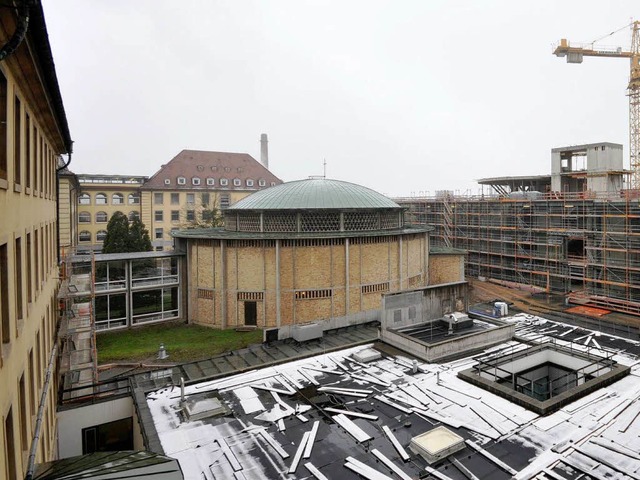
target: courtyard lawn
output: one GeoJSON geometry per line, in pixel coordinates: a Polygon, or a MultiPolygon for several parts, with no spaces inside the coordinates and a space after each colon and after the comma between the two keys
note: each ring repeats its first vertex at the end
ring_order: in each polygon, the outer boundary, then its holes
{"type": "Polygon", "coordinates": [[[256,330],[245,332],[237,332],[231,329],[227,330],[219,330],[195,325],[177,324],[170,324],[152,325],[135,329],[101,333],[97,334],[98,364],[105,364],[115,362],[154,362],[161,342],[163,343],[170,357],[166,360],[171,363],[179,363],[193,361],[211,357],[227,351],[243,348],[249,345],[262,342],[262,330],[256,330]]]}

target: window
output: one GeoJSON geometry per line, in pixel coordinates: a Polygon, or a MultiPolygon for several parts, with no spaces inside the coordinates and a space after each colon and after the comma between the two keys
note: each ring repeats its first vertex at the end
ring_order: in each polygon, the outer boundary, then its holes
{"type": "Polygon", "coordinates": [[[163,211],[161,210],[156,210],[154,214],[154,220],[158,222],[162,222],[163,220],[163,211]]]}
{"type": "Polygon", "coordinates": [[[79,195],[78,199],[78,203],[81,205],[90,205],[91,203],[91,198],[89,194],[87,193],[83,193],[79,195]]]}
{"type": "Polygon", "coordinates": [[[163,251],[163,246],[156,246],[155,249],[155,251],[163,251]]]}
{"type": "Polygon", "coordinates": [[[277,184],[275,182],[271,182],[271,186],[275,186],[277,184]]]}
{"type": "Polygon", "coordinates": [[[218,166],[212,166],[210,167],[211,171],[218,171],[218,166]]]}
{"type": "Polygon", "coordinates": [[[171,193],[170,196],[170,200],[172,205],[178,205],[180,200],[179,201],[180,194],[178,193],[171,193]]]}
{"type": "Polygon", "coordinates": [[[108,216],[106,212],[102,211],[96,213],[96,223],[106,223],[108,220],[108,216]]]}
{"type": "Polygon", "coordinates": [[[233,185],[236,186],[241,186],[242,183],[240,179],[236,178],[233,181],[233,185]]]}
{"type": "Polygon", "coordinates": [[[258,181],[258,185],[262,187],[266,186],[266,181],[264,179],[261,179],[258,181]]]}
{"type": "Polygon", "coordinates": [[[295,299],[311,299],[330,298],[332,295],[332,289],[324,289],[322,290],[304,290],[295,292],[295,299]]]}
{"type": "Polygon", "coordinates": [[[123,194],[119,193],[114,193],[112,196],[112,204],[115,205],[119,205],[124,204],[124,198],[123,194]]]}
{"type": "Polygon", "coordinates": [[[202,193],[201,198],[202,205],[207,206],[205,205],[209,205],[210,201],[210,194],[208,193],[202,193]]]}
{"type": "Polygon", "coordinates": [[[177,180],[177,184],[180,185],[184,185],[186,184],[186,180],[185,177],[178,177],[177,180]]]}
{"type": "Polygon", "coordinates": [[[164,184],[166,185],[170,185],[171,183],[170,179],[164,179],[164,184]]]}
{"type": "Polygon", "coordinates": [[[9,282],[8,275],[8,251],[7,244],[0,245],[0,330],[2,343],[9,343],[11,339],[10,335],[9,298],[8,287],[9,282]]]}
{"type": "Polygon", "coordinates": [[[190,204],[194,204],[195,202],[195,194],[191,193],[187,193],[187,203],[190,204]]]}
{"type": "Polygon", "coordinates": [[[230,205],[230,201],[229,194],[224,194],[220,195],[220,208],[223,209],[228,208],[230,205]]]}
{"type": "Polygon", "coordinates": [[[246,181],[246,185],[250,187],[254,186],[254,181],[251,179],[247,179],[246,181]]]}
{"type": "Polygon", "coordinates": [[[7,124],[7,81],[4,75],[0,71],[0,179],[7,180],[7,167],[6,138],[7,130],[6,132],[7,124]]]}
{"type": "Polygon", "coordinates": [[[32,184],[31,180],[33,168],[32,169],[31,146],[31,123],[29,115],[25,113],[25,149],[26,171],[26,187],[31,188],[32,184]]]}
{"type": "Polygon", "coordinates": [[[192,184],[195,185],[200,185],[200,178],[196,177],[193,177],[192,180],[192,184]]]}
{"type": "Polygon", "coordinates": [[[221,178],[220,181],[220,185],[223,186],[228,186],[228,179],[224,178],[221,178]]]}
{"type": "Polygon", "coordinates": [[[215,179],[210,177],[206,179],[206,184],[209,186],[214,186],[215,184],[215,179]]]}
{"type": "Polygon", "coordinates": [[[163,228],[156,228],[155,231],[155,239],[163,239],[163,228]]]}
{"type": "Polygon", "coordinates": [[[79,232],[79,241],[82,242],[90,242],[91,240],[91,233],[88,231],[83,231],[79,232]]]}
{"type": "Polygon", "coordinates": [[[23,262],[22,259],[22,239],[18,237],[15,241],[15,265],[19,266],[19,268],[15,268],[15,277],[16,307],[16,314],[18,319],[23,318],[23,296],[22,273],[23,262]]]}
{"type": "Polygon", "coordinates": [[[194,221],[195,221],[195,211],[193,210],[187,210],[186,215],[186,220],[191,222],[194,221]]]}
{"type": "Polygon", "coordinates": [[[138,220],[140,217],[140,215],[138,211],[131,211],[130,213],[129,211],[128,217],[129,221],[132,221],[137,218],[138,220]]]}
{"type": "Polygon", "coordinates": [[[131,205],[138,205],[140,202],[140,194],[137,192],[133,192],[135,193],[130,193],[128,196],[128,203],[131,205]]]}
{"type": "Polygon", "coordinates": [[[107,235],[107,231],[105,230],[101,230],[97,232],[96,236],[96,240],[100,242],[104,241],[107,235]]]}
{"type": "Polygon", "coordinates": [[[80,212],[78,215],[78,222],[81,223],[91,223],[91,216],[90,212],[80,212]]]}
{"type": "Polygon", "coordinates": [[[171,220],[172,222],[176,222],[179,221],[179,211],[177,210],[172,210],[171,213],[171,220]]]}
{"type": "Polygon", "coordinates": [[[106,205],[107,203],[107,195],[103,193],[97,193],[95,197],[95,201],[96,205],[106,205]]]}
{"type": "Polygon", "coordinates": [[[163,203],[163,193],[161,192],[158,192],[154,193],[154,204],[158,205],[162,205],[163,203]]]}
{"type": "Polygon", "coordinates": [[[14,99],[14,182],[17,184],[22,184],[21,163],[21,104],[17,96],[14,99]]]}

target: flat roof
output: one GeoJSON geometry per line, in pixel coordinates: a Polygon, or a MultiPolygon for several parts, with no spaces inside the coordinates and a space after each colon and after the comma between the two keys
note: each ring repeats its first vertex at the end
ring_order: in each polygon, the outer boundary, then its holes
{"type": "Polygon", "coordinates": [[[575,145],[560,147],[556,147],[551,149],[552,152],[566,152],[586,150],[593,147],[606,146],[622,149],[624,145],[610,142],[598,142],[600,143],[595,143],[575,145]]]}
{"type": "Polygon", "coordinates": [[[231,415],[188,422],[182,419],[180,389],[169,386],[146,393],[146,403],[165,454],[179,460],[186,478],[309,478],[315,469],[327,478],[360,479],[350,468],[359,463],[392,479],[391,469],[414,479],[427,472],[440,478],[465,479],[464,469],[483,479],[535,478],[538,474],[566,478],[581,474],[596,478],[633,477],[640,468],[640,422],[639,341],[624,339],[526,314],[518,314],[505,320],[516,324],[516,339],[485,350],[482,354],[498,354],[548,341],[586,352],[597,352],[631,368],[631,374],[544,417],[457,378],[457,373],[477,363],[471,355],[451,362],[429,364],[419,361],[415,375],[413,358],[382,343],[349,348],[189,385],[185,389],[185,396],[197,400],[214,392],[231,411],[231,415]],[[465,440],[464,449],[431,466],[408,448],[411,438],[444,425],[465,440]],[[382,358],[366,364],[355,361],[352,354],[372,346],[382,352],[382,358]],[[402,461],[403,455],[409,455],[409,462],[402,461]]]}
{"type": "Polygon", "coordinates": [[[137,252],[116,253],[104,254],[98,254],[92,255],[91,251],[87,251],[87,254],[76,254],[70,257],[72,262],[74,263],[78,262],[91,261],[92,257],[96,261],[105,261],[128,260],[158,258],[170,257],[185,256],[185,253],[176,251],[159,251],[137,252]]]}
{"type": "Polygon", "coordinates": [[[476,180],[480,184],[484,184],[489,185],[493,184],[506,185],[510,185],[514,183],[533,182],[551,182],[551,175],[533,175],[531,176],[516,176],[494,177],[488,177],[476,180]]]}

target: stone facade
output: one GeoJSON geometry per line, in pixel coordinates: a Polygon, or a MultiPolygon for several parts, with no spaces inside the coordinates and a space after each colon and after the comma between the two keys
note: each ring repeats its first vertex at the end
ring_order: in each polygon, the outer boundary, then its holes
{"type": "Polygon", "coordinates": [[[428,282],[428,234],[423,231],[405,231],[396,234],[359,237],[242,240],[234,239],[184,239],[188,259],[189,307],[189,322],[221,328],[254,325],[261,328],[277,328],[332,318],[351,316],[380,308],[382,294],[407,288],[425,286],[428,282]]]}

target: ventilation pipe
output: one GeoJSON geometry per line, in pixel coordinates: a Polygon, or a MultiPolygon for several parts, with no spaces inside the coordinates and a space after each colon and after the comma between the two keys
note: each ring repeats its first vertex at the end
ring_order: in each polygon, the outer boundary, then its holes
{"type": "Polygon", "coordinates": [[[268,169],[269,168],[268,151],[268,143],[267,134],[263,133],[260,138],[261,148],[261,162],[264,167],[268,169]]]}

